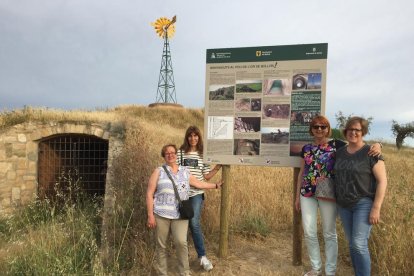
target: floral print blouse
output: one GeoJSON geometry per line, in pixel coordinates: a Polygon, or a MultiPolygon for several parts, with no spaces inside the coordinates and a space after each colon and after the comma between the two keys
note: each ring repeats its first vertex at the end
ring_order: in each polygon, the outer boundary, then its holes
{"type": "Polygon", "coordinates": [[[301,156],[304,160],[304,169],[302,177],[302,181],[301,194],[305,197],[310,197],[314,195],[316,189],[317,179],[320,177],[324,177],[333,178],[333,170],[335,162],[335,154],[337,149],[343,147],[345,144],[345,142],[338,140],[332,140],[327,143],[322,145],[307,144],[303,146],[301,156]]]}

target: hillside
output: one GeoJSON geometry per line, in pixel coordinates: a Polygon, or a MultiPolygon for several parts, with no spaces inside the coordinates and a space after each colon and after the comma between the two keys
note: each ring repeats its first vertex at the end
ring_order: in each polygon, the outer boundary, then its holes
{"type": "MultiPolygon", "coordinates": [[[[145,275],[152,271],[153,253],[153,233],[145,227],[145,191],[149,174],[162,161],[159,155],[160,147],[167,143],[181,144],[185,130],[190,125],[196,125],[203,129],[203,110],[168,107],[121,106],[113,109],[94,111],[70,111],[28,109],[0,114],[0,131],[27,121],[104,122],[117,125],[124,136],[124,148],[120,158],[114,163],[116,198],[112,214],[102,214],[102,208],[95,205],[95,213],[88,215],[81,209],[76,209],[71,205],[59,212],[54,209],[44,209],[33,206],[10,218],[0,218],[0,269],[11,275],[20,273],[37,274],[110,274],[127,273],[145,275]],[[104,245],[110,248],[102,254],[100,231],[94,228],[95,222],[106,215],[108,220],[104,245]]],[[[202,220],[209,253],[216,268],[208,275],[299,275],[308,268],[308,262],[303,245],[304,266],[291,266],[292,192],[292,168],[282,168],[231,166],[231,206],[229,256],[223,260],[218,259],[220,191],[208,191],[202,220]]],[[[412,196],[414,173],[414,148],[404,148],[398,152],[394,145],[385,145],[383,151],[385,156],[389,182],[389,187],[383,207],[382,222],[373,229],[370,244],[375,274],[384,275],[413,275],[414,271],[410,253],[414,250],[414,201],[412,196]]],[[[346,244],[340,224],[338,224],[340,250],[338,275],[350,275],[349,259],[346,244]]],[[[195,275],[204,275],[196,263],[195,250],[190,246],[190,262],[195,275]]]]}

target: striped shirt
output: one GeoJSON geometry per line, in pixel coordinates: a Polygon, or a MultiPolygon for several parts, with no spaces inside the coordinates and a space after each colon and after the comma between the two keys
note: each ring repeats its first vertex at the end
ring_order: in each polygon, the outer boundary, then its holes
{"type": "MultiPolygon", "coordinates": [[[[204,177],[204,175],[208,174],[211,170],[210,165],[204,163],[203,160],[202,155],[201,155],[197,152],[184,152],[180,149],[177,153],[177,164],[188,167],[192,175],[196,177],[198,180],[202,181],[206,181],[204,177]]],[[[201,189],[199,189],[191,186],[190,188],[190,192],[189,196],[191,197],[199,194],[203,194],[205,192],[201,189]]]]}
{"type": "MultiPolygon", "coordinates": [[[[176,198],[174,190],[173,185],[167,174],[162,167],[158,167],[160,172],[155,193],[154,194],[154,213],[162,217],[170,219],[179,219],[180,215],[178,209],[178,201],[176,198]]],[[[166,166],[174,180],[176,186],[181,200],[185,200],[188,199],[189,189],[190,188],[189,181],[190,173],[187,167],[179,166],[178,171],[175,175],[172,171],[168,165],[166,166]]]]}

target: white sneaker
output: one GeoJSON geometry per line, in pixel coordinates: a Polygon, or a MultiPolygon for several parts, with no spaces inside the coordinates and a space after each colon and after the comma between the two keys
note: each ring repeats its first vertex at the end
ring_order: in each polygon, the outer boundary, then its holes
{"type": "Polygon", "coordinates": [[[212,263],[208,260],[206,256],[202,256],[200,259],[200,265],[202,266],[205,271],[209,271],[213,269],[213,267],[212,263]]]}
{"type": "Polygon", "coordinates": [[[318,276],[322,275],[322,271],[320,270],[313,270],[312,268],[312,270],[304,274],[304,276],[318,276]]]}

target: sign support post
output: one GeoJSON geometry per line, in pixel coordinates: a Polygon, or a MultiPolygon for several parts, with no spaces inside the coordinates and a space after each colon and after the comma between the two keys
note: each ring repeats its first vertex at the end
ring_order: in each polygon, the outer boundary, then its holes
{"type": "Polygon", "coordinates": [[[220,228],[219,251],[218,257],[223,258],[227,257],[228,253],[228,247],[229,227],[230,205],[230,200],[229,200],[231,184],[230,177],[230,165],[222,165],[222,176],[223,184],[221,188],[221,197],[220,220],[220,228]]]}
{"type": "Polygon", "coordinates": [[[298,266],[302,265],[302,248],[301,217],[300,213],[296,211],[295,206],[295,204],[297,189],[298,173],[299,175],[300,168],[295,167],[293,173],[293,205],[292,203],[293,209],[293,228],[292,232],[293,240],[293,250],[292,263],[294,266],[298,266]]]}

